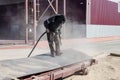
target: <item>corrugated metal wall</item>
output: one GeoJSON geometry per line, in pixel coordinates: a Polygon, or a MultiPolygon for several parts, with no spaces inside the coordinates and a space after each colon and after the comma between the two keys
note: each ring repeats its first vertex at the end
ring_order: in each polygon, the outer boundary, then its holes
{"type": "Polygon", "coordinates": [[[105,25],[120,25],[120,13],[118,13],[118,4],[110,1],[108,0],[91,0],[91,24],[98,24],[102,25],[100,24],[105,25]]]}

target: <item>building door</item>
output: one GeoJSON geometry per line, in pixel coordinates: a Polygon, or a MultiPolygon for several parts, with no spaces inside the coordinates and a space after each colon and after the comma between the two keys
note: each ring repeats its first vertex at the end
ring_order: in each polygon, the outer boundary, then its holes
{"type": "Polygon", "coordinates": [[[24,6],[25,5],[17,4],[11,4],[7,5],[0,5],[0,40],[20,40],[24,39],[24,34],[25,36],[24,32],[25,34],[24,27],[24,11],[25,10],[20,7],[21,6],[23,6],[23,7],[24,8],[24,6]]]}

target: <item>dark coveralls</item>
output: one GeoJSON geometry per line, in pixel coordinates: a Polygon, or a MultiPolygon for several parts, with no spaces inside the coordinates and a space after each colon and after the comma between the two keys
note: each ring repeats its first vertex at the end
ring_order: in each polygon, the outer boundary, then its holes
{"type": "Polygon", "coordinates": [[[44,25],[46,29],[47,33],[47,38],[49,45],[52,57],[58,56],[62,54],[60,51],[60,44],[61,40],[60,42],[61,38],[60,36],[61,32],[62,31],[60,31],[62,27],[62,25],[65,21],[65,19],[64,15],[58,14],[56,15],[55,15],[51,17],[44,21],[44,25]],[[54,44],[55,42],[55,46],[54,48],[54,44]]]}

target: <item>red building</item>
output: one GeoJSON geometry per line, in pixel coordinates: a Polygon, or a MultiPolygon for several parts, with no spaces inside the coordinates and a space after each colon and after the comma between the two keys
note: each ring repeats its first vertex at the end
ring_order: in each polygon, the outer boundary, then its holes
{"type": "Polygon", "coordinates": [[[120,13],[118,11],[118,6],[119,0],[87,0],[87,6],[88,4],[87,9],[87,27],[86,36],[89,37],[100,37],[115,36],[120,36],[120,13]]]}
{"type": "Polygon", "coordinates": [[[91,24],[95,24],[110,25],[120,25],[120,13],[118,11],[118,3],[116,2],[112,2],[116,0],[111,1],[113,0],[91,0],[91,24]]]}

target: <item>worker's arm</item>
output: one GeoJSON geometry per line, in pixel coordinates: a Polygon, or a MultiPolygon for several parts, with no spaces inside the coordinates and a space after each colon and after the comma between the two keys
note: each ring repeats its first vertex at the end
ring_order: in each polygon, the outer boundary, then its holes
{"type": "Polygon", "coordinates": [[[47,28],[46,27],[46,32],[49,33],[51,31],[47,28]]]}

